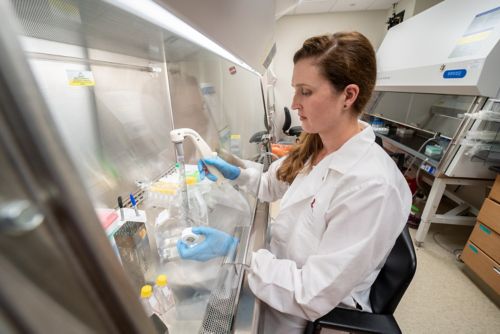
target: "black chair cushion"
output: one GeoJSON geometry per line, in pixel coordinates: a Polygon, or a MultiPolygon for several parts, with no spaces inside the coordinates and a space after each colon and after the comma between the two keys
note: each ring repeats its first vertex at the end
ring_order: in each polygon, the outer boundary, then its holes
{"type": "Polygon", "coordinates": [[[334,329],[358,333],[402,333],[397,323],[392,315],[368,313],[356,310],[336,308],[329,313],[321,318],[315,323],[316,327],[334,329]]]}
{"type": "Polygon", "coordinates": [[[299,137],[301,133],[303,130],[301,126],[294,126],[289,129],[288,134],[291,136],[299,137]]]}
{"type": "Polygon", "coordinates": [[[264,130],[262,131],[260,131],[252,135],[252,136],[249,141],[251,143],[261,143],[263,140],[263,136],[267,134],[268,132],[264,130]]]}

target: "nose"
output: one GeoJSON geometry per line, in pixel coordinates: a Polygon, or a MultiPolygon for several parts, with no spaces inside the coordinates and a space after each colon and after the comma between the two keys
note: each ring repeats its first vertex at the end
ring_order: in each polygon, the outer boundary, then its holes
{"type": "Polygon", "coordinates": [[[292,101],[291,107],[293,110],[297,110],[301,108],[301,106],[299,102],[299,100],[297,96],[297,94],[294,94],[292,101]]]}

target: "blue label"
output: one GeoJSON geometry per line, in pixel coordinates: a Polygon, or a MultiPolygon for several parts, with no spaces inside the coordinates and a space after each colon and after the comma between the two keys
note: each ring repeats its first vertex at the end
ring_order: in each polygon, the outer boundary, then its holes
{"type": "Polygon", "coordinates": [[[479,226],[482,231],[489,235],[490,233],[491,235],[491,232],[488,228],[481,224],[479,226]]]}
{"type": "Polygon", "coordinates": [[[477,254],[478,252],[477,248],[475,247],[471,244],[468,245],[471,250],[475,253],[477,254]]]}
{"type": "Polygon", "coordinates": [[[432,166],[427,164],[423,164],[421,167],[421,169],[425,170],[428,173],[432,175],[435,175],[436,169],[436,168],[432,166]]]}
{"type": "Polygon", "coordinates": [[[466,75],[467,74],[467,70],[465,69],[455,69],[453,70],[448,70],[443,73],[443,78],[448,79],[455,79],[464,78],[466,75]]]}

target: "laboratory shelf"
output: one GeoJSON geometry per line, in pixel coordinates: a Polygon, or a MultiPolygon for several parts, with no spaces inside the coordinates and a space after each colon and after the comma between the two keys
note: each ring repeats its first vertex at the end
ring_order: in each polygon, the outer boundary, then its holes
{"type": "Polygon", "coordinates": [[[418,136],[414,136],[407,138],[402,138],[394,136],[390,136],[377,133],[375,134],[383,140],[411,155],[423,161],[425,161],[430,165],[437,168],[439,164],[439,161],[433,159],[420,152],[417,151],[420,146],[424,143],[426,139],[418,136]]]}

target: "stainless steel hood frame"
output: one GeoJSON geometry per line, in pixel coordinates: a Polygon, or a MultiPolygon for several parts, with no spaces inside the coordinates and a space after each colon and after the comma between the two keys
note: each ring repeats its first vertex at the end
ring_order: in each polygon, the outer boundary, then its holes
{"type": "MultiPolygon", "coordinates": [[[[46,105],[37,87],[24,53],[17,37],[20,31],[9,3],[2,0],[0,4],[0,12],[4,13],[4,18],[0,23],[0,112],[2,131],[0,139],[3,147],[7,149],[8,157],[24,182],[21,186],[27,190],[31,201],[44,217],[44,221],[32,231],[25,233],[33,233],[42,228],[48,229],[63,262],[74,275],[76,284],[84,292],[99,320],[93,330],[97,332],[118,333],[128,332],[135,333],[155,333],[134,293],[99,224],[92,205],[83,189],[84,187],[76,170],[61,142],[46,105]]],[[[27,330],[22,326],[33,324],[33,315],[30,311],[32,306],[27,300],[23,308],[6,308],[9,319],[16,319],[15,325],[21,332],[27,330]]],[[[48,324],[39,321],[29,332],[41,333],[52,327],[48,324]]],[[[2,305],[15,305],[15,301],[9,300],[9,294],[1,293],[2,305]]],[[[12,246],[25,248],[31,245],[19,243],[12,246]]],[[[1,238],[11,238],[3,230],[1,238]]],[[[6,277],[16,277],[18,273],[12,272],[6,277]]],[[[73,322],[68,318],[65,326],[70,326],[73,322]]],[[[32,261],[36,261],[37,253],[33,253],[32,261]]],[[[63,327],[66,319],[60,319],[60,323],[63,327]]],[[[2,258],[9,254],[2,251],[2,258]]],[[[10,287],[2,284],[2,289],[10,287]]],[[[46,311],[50,312],[49,304],[46,311]]]]}

